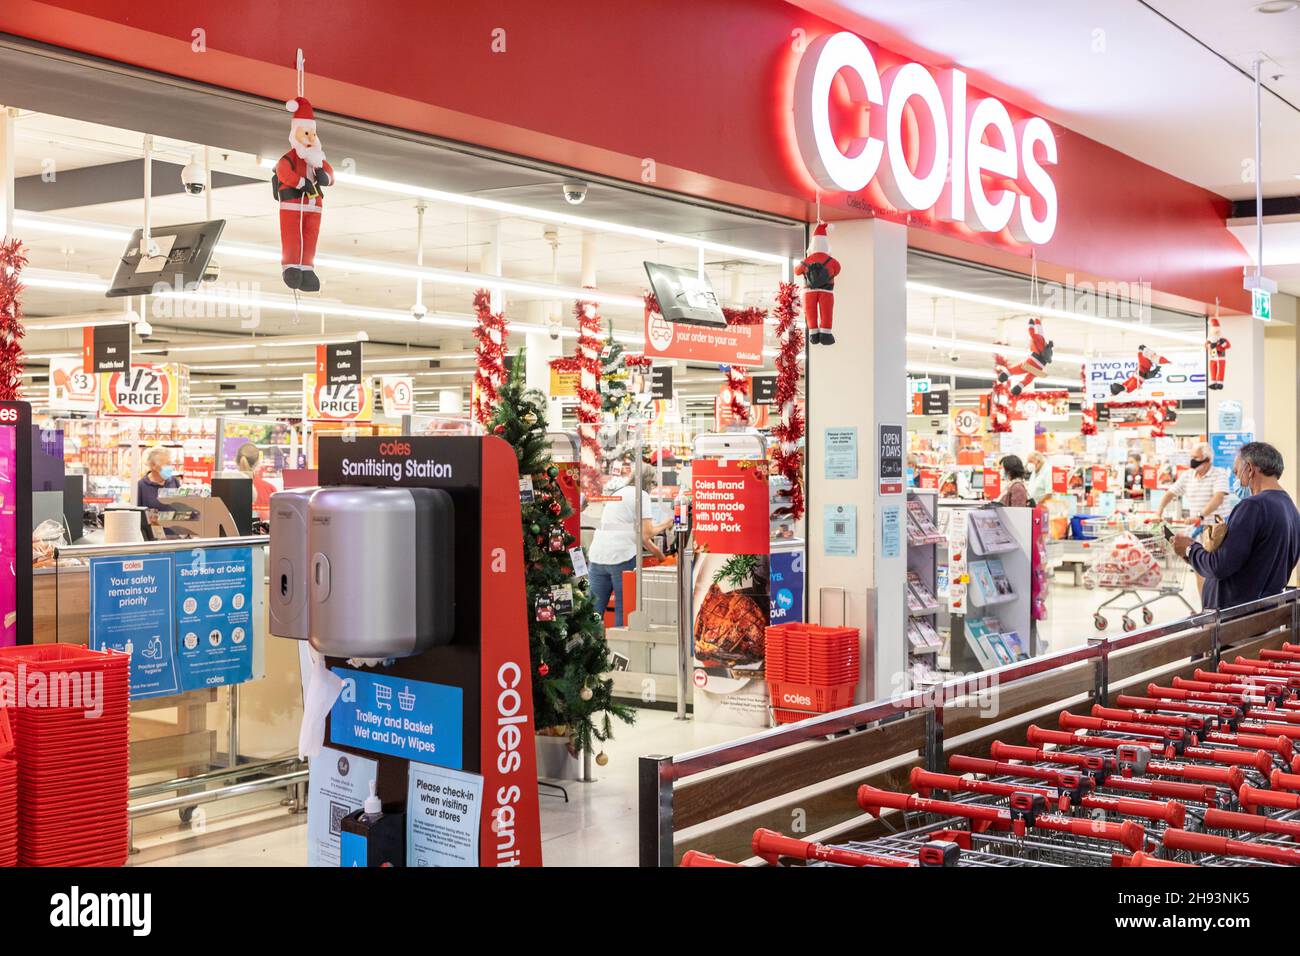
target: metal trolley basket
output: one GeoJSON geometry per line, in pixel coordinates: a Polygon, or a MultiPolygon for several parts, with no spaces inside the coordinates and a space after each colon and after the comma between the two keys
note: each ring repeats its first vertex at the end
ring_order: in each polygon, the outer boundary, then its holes
{"type": "Polygon", "coordinates": [[[1124,631],[1133,631],[1139,626],[1135,615],[1140,615],[1142,623],[1149,625],[1154,621],[1153,604],[1165,598],[1173,598],[1181,602],[1190,615],[1197,612],[1183,594],[1188,568],[1187,562],[1177,556],[1164,533],[1165,525],[1159,523],[1128,528],[1119,517],[1087,519],[1083,523],[1085,532],[1098,538],[1097,556],[1084,575],[1084,587],[1115,591],[1094,610],[1093,623],[1098,632],[1110,626],[1104,610],[1110,608],[1121,613],[1121,624],[1124,631]]]}

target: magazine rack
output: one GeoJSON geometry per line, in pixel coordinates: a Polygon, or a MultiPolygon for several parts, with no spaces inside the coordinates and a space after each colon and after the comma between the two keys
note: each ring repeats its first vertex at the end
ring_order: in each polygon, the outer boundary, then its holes
{"type": "Polygon", "coordinates": [[[950,666],[954,671],[983,671],[1013,663],[1021,652],[1033,657],[1040,653],[1031,631],[1031,558],[1033,509],[986,505],[968,510],[966,521],[969,583],[967,587],[965,615],[953,618],[952,631],[963,638],[951,641],[950,666]],[[983,622],[991,617],[997,620],[997,627],[987,627],[983,622]],[[1004,638],[1013,633],[1016,639],[1004,638]]]}

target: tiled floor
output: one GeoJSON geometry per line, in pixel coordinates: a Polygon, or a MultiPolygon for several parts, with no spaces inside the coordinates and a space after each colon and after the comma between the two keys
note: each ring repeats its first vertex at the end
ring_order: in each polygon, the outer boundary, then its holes
{"type": "MultiPolygon", "coordinates": [[[[671,711],[643,710],[634,726],[618,728],[616,739],[606,747],[611,762],[595,769],[599,779],[591,784],[568,783],[569,802],[544,792],[541,799],[544,862],[556,866],[633,866],[637,860],[637,757],[655,753],[674,754],[734,739],[747,733],[743,728],[675,720],[671,711]]],[[[281,794],[276,792],[208,806],[196,825],[182,825],[174,815],[159,815],[137,824],[135,865],[232,866],[302,865],[306,858],[305,815],[292,814],[278,803],[281,794]]],[[[1073,588],[1066,579],[1053,587],[1049,619],[1040,631],[1052,650],[1073,646],[1094,635],[1092,612],[1108,593],[1073,588]]],[[[1185,616],[1186,608],[1175,598],[1165,597],[1152,606],[1157,623],[1185,616]]],[[[1183,590],[1194,607],[1199,607],[1193,578],[1183,590]]],[[[1119,614],[1110,614],[1109,634],[1121,634],[1119,614]]]]}

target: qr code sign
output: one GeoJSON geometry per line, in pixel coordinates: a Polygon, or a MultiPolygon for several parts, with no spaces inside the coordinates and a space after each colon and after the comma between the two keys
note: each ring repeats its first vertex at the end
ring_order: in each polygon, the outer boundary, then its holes
{"type": "Polygon", "coordinates": [[[329,808],[329,831],[331,835],[337,835],[341,834],[341,821],[353,811],[348,805],[332,801],[331,800],[329,808]]]}
{"type": "Polygon", "coordinates": [[[844,521],[835,521],[833,523],[834,533],[839,535],[847,533],[847,523],[844,521]]]}

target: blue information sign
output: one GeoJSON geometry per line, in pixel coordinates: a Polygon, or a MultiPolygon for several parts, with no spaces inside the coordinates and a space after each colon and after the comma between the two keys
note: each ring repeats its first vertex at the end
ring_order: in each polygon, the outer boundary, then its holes
{"type": "Polygon", "coordinates": [[[1213,467],[1222,468],[1228,472],[1230,493],[1237,495],[1240,489],[1233,467],[1240,448],[1254,440],[1254,433],[1238,432],[1218,432],[1209,434],[1213,467]]]}
{"type": "Polygon", "coordinates": [[[97,557],[90,560],[90,622],[89,643],[92,650],[112,649],[130,654],[130,686],[132,699],[140,699],[172,695],[181,690],[174,651],[173,584],[173,560],[170,554],[119,558],[97,557]]]}
{"type": "Polygon", "coordinates": [[[252,610],[252,552],[250,547],[197,550],[189,554],[179,552],[175,558],[175,610],[177,626],[176,654],[183,688],[187,690],[241,683],[251,678],[253,633],[252,610]]]}
{"type": "Polygon", "coordinates": [[[336,745],[349,746],[458,770],[462,767],[463,692],[460,688],[336,666],[333,671],[344,680],[343,688],[330,713],[331,742],[336,745]]]}

